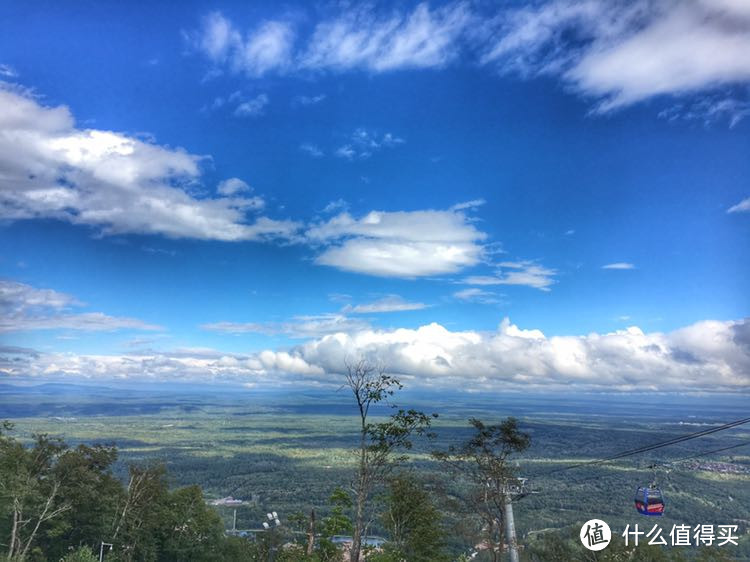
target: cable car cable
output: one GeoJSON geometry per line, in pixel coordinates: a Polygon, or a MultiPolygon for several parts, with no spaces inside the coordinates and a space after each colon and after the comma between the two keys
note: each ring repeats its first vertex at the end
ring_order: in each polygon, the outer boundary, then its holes
{"type": "Polygon", "coordinates": [[[535,477],[545,476],[551,474],[572,469],[599,464],[642,453],[668,446],[701,437],[714,433],[739,426],[750,422],[750,418],[744,418],[715,427],[678,437],[665,441],[629,450],[604,458],[588,461],[581,462],[558,468],[536,475],[535,477]]]}
{"type": "Polygon", "coordinates": [[[693,455],[669,461],[663,462],[658,462],[653,464],[652,466],[668,465],[683,461],[692,459],[711,454],[725,451],[742,447],[750,445],[750,441],[730,446],[703,452],[693,455]]]}

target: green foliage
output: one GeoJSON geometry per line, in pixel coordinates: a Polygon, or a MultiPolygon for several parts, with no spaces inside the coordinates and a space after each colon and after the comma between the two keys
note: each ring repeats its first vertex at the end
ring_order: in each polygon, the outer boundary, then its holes
{"type": "MultiPolygon", "coordinates": [[[[34,553],[40,536],[47,528],[48,524],[70,510],[70,506],[62,496],[61,489],[64,485],[58,466],[58,460],[66,451],[65,443],[57,439],[50,439],[45,435],[35,435],[33,447],[28,448],[4,433],[0,437],[0,513],[3,532],[3,544],[7,549],[7,560],[23,560],[34,553]]],[[[3,424],[3,430],[7,432],[13,427],[8,424],[3,424]]]]}
{"type": "Polygon", "coordinates": [[[321,561],[330,561],[339,560],[341,556],[341,549],[330,540],[334,535],[349,534],[353,531],[353,525],[351,519],[345,514],[352,508],[352,501],[350,495],[343,488],[336,487],[329,498],[329,503],[331,507],[329,514],[323,521],[317,552],[321,561]]]}
{"type": "Polygon", "coordinates": [[[7,434],[13,427],[4,423],[0,438],[0,544],[7,545],[6,558],[13,561],[49,559],[86,562],[93,556],[88,546],[109,542],[115,546],[107,556],[108,561],[172,561],[197,562],[223,560],[218,554],[224,546],[223,524],[217,513],[206,505],[200,487],[192,486],[168,492],[163,466],[131,467],[127,489],[113,476],[110,470],[118,455],[114,446],[81,446],[71,450],[60,440],[37,434],[33,446],[27,447],[7,434]]]}
{"type": "Polygon", "coordinates": [[[83,546],[70,553],[65,556],[62,560],[64,562],[99,562],[99,557],[93,551],[89,546],[83,546]]]}
{"type": "MultiPolygon", "coordinates": [[[[612,541],[605,549],[596,552],[590,551],[583,547],[575,530],[564,534],[554,533],[545,534],[539,539],[531,541],[521,558],[523,562],[546,562],[550,560],[575,560],[583,562],[686,562],[690,560],[677,549],[670,550],[657,546],[641,543],[637,546],[626,546],[622,537],[613,536],[612,541]]],[[[720,560],[723,558],[710,558],[710,560],[720,560]]]]}
{"type": "MultiPolygon", "coordinates": [[[[64,436],[70,444],[117,441],[118,459],[111,469],[124,494],[129,479],[128,464],[143,466],[151,462],[168,462],[170,488],[197,484],[212,498],[230,495],[245,499],[257,496],[257,502],[238,507],[237,528],[257,528],[270,507],[279,512],[285,525],[296,510],[308,514],[314,506],[318,517],[317,533],[331,510],[327,499],[334,485],[350,485],[357,461],[350,451],[359,444],[358,421],[341,393],[247,393],[162,395],[126,389],[100,390],[94,396],[79,388],[63,395],[56,389],[38,395],[5,393],[0,401],[17,416],[12,434],[27,448],[34,448],[33,432],[64,436]]],[[[429,429],[437,433],[436,441],[415,440],[405,467],[412,468],[435,488],[447,529],[447,549],[455,557],[476,545],[482,523],[465,508],[470,489],[467,478],[454,476],[443,463],[431,461],[428,449],[463,444],[476,430],[465,421],[470,413],[488,425],[501,423],[500,412],[515,409],[523,429],[533,435],[533,444],[524,454],[519,468],[512,458],[510,465],[520,476],[527,476],[538,493],[524,498],[514,508],[520,543],[531,548],[542,535],[556,535],[555,529],[578,525],[593,517],[606,520],[614,531],[639,521],[631,501],[636,487],[654,478],[647,465],[746,441],[746,430],[722,433],[661,450],[649,456],[548,474],[548,470],[685,434],[688,430],[682,423],[688,410],[697,423],[745,417],[746,404],[702,400],[688,409],[669,400],[648,408],[641,399],[613,404],[599,396],[563,403],[547,398],[448,393],[421,397],[411,393],[407,406],[442,413],[429,429]]],[[[750,520],[750,474],[721,474],[683,462],[658,478],[667,500],[666,528],[676,524],[727,524],[739,520],[740,547],[705,548],[702,560],[750,559],[750,538],[745,521],[750,520]]],[[[36,547],[41,560],[58,539],[46,535],[56,518],[43,525],[27,559],[36,547]]],[[[709,459],[747,465],[750,460],[747,449],[709,459]]],[[[0,518],[0,558],[6,558],[10,519],[0,518]]],[[[380,519],[380,505],[372,503],[375,518],[368,534],[389,536],[380,519]]],[[[382,405],[372,410],[371,424],[386,421],[390,411],[382,405]]],[[[238,537],[224,542],[255,552],[255,544],[238,537]]],[[[218,507],[226,529],[232,526],[232,508],[218,507]]],[[[120,501],[102,491],[101,504],[105,508],[120,501]]],[[[247,556],[217,555],[217,560],[255,560],[247,556]]],[[[111,537],[92,538],[88,543],[98,554],[99,539],[111,542],[111,537]]],[[[681,552],[702,556],[698,549],[676,548],[681,552]]],[[[66,552],[78,543],[62,544],[66,552]]],[[[116,550],[105,558],[115,562],[116,550]]],[[[0,497],[0,509],[9,504],[0,497]]]]}
{"type": "Polygon", "coordinates": [[[160,558],[166,560],[178,560],[186,562],[194,562],[214,560],[224,538],[222,523],[217,513],[206,505],[201,489],[197,486],[182,488],[168,494],[159,524],[162,533],[160,558]]]}
{"type": "Polygon", "coordinates": [[[488,425],[473,417],[468,420],[473,429],[471,436],[458,446],[451,445],[446,451],[437,451],[433,453],[434,458],[439,461],[457,478],[467,482],[467,489],[462,501],[467,514],[477,514],[481,520],[481,532],[483,540],[490,546],[489,550],[493,561],[497,561],[504,545],[503,528],[505,504],[511,497],[512,490],[517,484],[514,467],[509,462],[512,455],[524,451],[530,446],[531,440],[529,435],[519,431],[517,419],[510,417],[497,424],[488,425]]]}
{"type": "Polygon", "coordinates": [[[40,541],[45,551],[51,558],[56,559],[64,554],[66,546],[83,544],[92,539],[109,536],[117,504],[123,493],[122,484],[111,474],[111,468],[118,456],[115,447],[98,445],[91,447],[80,445],[75,449],[69,450],[59,457],[56,467],[56,471],[61,483],[60,493],[61,501],[71,507],[63,516],[52,520],[40,541]]]}
{"type": "MultiPolygon", "coordinates": [[[[389,541],[386,546],[383,556],[398,560],[408,560],[412,562],[438,562],[449,558],[443,551],[445,531],[441,524],[443,515],[435,506],[429,494],[422,484],[409,474],[399,474],[389,482],[387,494],[384,499],[385,509],[381,517],[382,523],[389,534],[389,541]]],[[[382,558],[373,558],[374,561],[382,558]]]]}
{"type": "Polygon", "coordinates": [[[352,529],[352,520],[345,514],[352,506],[351,496],[343,489],[337,486],[332,493],[328,501],[332,507],[329,516],[323,519],[322,537],[329,538],[335,535],[351,533],[352,529]]]}

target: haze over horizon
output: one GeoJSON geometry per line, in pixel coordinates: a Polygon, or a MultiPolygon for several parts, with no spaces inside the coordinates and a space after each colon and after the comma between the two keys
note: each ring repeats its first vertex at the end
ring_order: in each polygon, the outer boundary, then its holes
{"type": "Polygon", "coordinates": [[[108,1],[77,7],[50,2],[10,3],[1,17],[0,55],[0,381],[87,381],[228,382],[258,387],[314,388],[334,383],[348,358],[369,357],[406,379],[410,388],[558,392],[747,392],[750,388],[750,21],[750,8],[734,0],[684,3],[667,0],[619,2],[549,0],[510,8],[475,2],[269,5],[220,2],[210,11],[197,2],[132,7],[108,1]]]}

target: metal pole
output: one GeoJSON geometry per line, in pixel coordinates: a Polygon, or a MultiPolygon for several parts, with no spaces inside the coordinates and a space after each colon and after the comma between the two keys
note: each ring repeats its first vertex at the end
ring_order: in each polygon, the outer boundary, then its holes
{"type": "Polygon", "coordinates": [[[510,562],[519,562],[516,534],[512,504],[512,496],[510,493],[506,493],[504,497],[504,512],[506,528],[506,539],[508,547],[510,559],[510,562]]]}
{"type": "Polygon", "coordinates": [[[108,546],[110,551],[112,550],[113,544],[111,543],[107,543],[101,542],[100,549],[100,551],[99,562],[103,562],[104,548],[106,546],[108,546]]]}
{"type": "Polygon", "coordinates": [[[233,524],[232,528],[233,534],[236,534],[236,522],[237,512],[236,507],[233,512],[233,524]]]}

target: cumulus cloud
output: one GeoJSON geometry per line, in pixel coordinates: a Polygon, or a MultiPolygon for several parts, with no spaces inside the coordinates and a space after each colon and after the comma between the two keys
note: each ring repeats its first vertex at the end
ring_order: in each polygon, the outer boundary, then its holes
{"type": "Polygon", "coordinates": [[[750,197],[744,199],[738,203],[734,205],[727,210],[727,213],[750,212],[750,197]]]}
{"type": "Polygon", "coordinates": [[[354,305],[349,305],[345,306],[342,312],[347,313],[361,314],[376,313],[399,312],[406,311],[419,310],[429,307],[425,304],[420,302],[411,302],[404,300],[400,295],[389,295],[373,302],[354,305]]]}
{"type": "Polygon", "coordinates": [[[378,330],[367,328],[348,333],[338,332],[323,336],[286,350],[270,350],[244,355],[205,350],[105,356],[62,354],[16,354],[17,362],[0,362],[0,369],[9,375],[96,377],[105,378],[154,378],[160,380],[225,380],[272,385],[299,383],[339,385],[346,358],[367,357],[385,364],[389,372],[402,378],[412,387],[455,388],[495,391],[520,390],[529,392],[554,390],[620,392],[666,391],[675,392],[747,392],[750,388],[750,321],[704,321],[667,333],[645,333],[636,326],[610,333],[547,337],[541,330],[520,328],[505,318],[493,332],[451,331],[435,323],[412,329],[378,330]]]}
{"type": "Polygon", "coordinates": [[[388,331],[366,330],[350,334],[333,334],[298,346],[289,352],[311,366],[318,366],[328,373],[340,373],[346,357],[362,356],[375,358],[387,365],[389,371],[409,378],[417,385],[447,386],[498,390],[568,388],[610,391],[649,391],[672,390],[691,391],[750,390],[750,338],[746,337],[748,321],[730,322],[705,321],[668,333],[645,333],[636,327],[605,334],[547,337],[539,330],[518,328],[506,318],[495,332],[451,331],[436,323],[414,329],[400,329],[388,331]]]}
{"type": "Polygon", "coordinates": [[[358,219],[346,212],[341,213],[324,222],[313,225],[304,234],[310,244],[324,246],[323,250],[316,258],[316,263],[335,267],[343,270],[380,276],[413,278],[454,272],[479,262],[483,255],[482,241],[487,237],[473,225],[465,214],[459,211],[424,210],[408,212],[391,212],[373,211],[358,219]]]}
{"type": "Polygon", "coordinates": [[[617,263],[612,263],[602,266],[602,269],[617,270],[630,270],[635,269],[634,264],[625,262],[615,262],[617,263]]]}
{"type": "Polygon", "coordinates": [[[146,330],[159,330],[163,328],[132,318],[110,316],[100,312],[72,312],[71,309],[83,306],[73,296],[50,289],[39,289],[26,284],[8,280],[0,280],[0,332],[16,332],[21,331],[65,329],[87,331],[111,331],[123,329],[146,330]]]}
{"type": "Polygon", "coordinates": [[[104,234],[137,233],[165,235],[169,237],[223,240],[256,240],[277,237],[289,237],[298,229],[295,223],[260,217],[253,221],[248,220],[248,212],[258,208],[258,198],[230,197],[208,198],[190,194],[199,186],[201,157],[112,131],[77,128],[67,106],[45,107],[28,93],[8,86],[0,86],[0,219],[51,218],[95,227],[104,234]]]}

